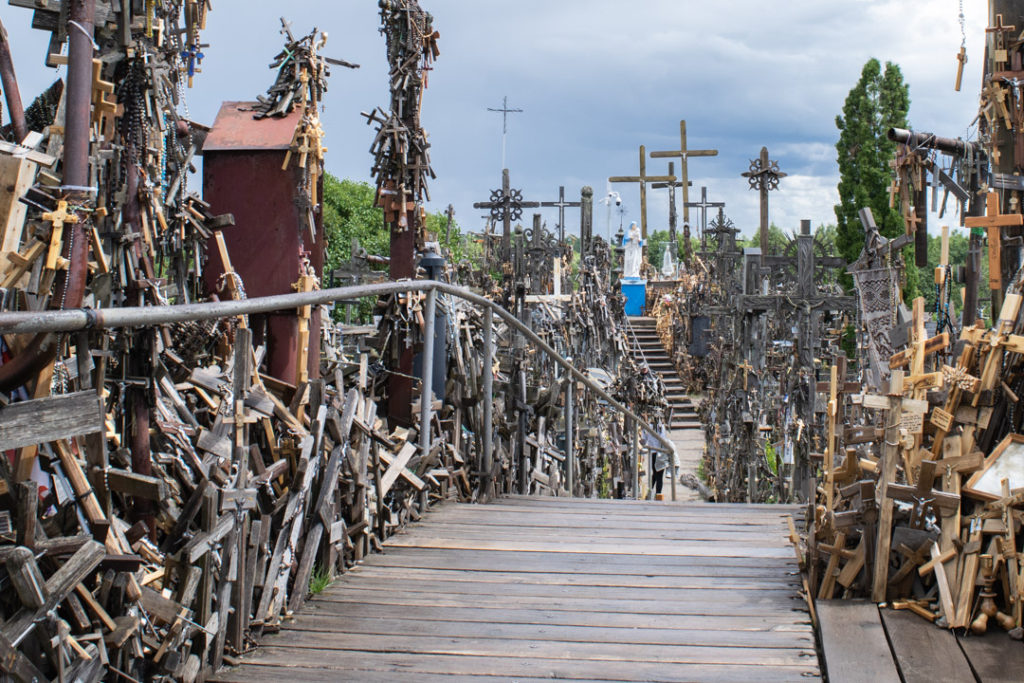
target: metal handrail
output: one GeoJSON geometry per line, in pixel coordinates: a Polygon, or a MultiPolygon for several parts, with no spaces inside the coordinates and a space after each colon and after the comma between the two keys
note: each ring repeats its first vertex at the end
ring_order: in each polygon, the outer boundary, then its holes
{"type": "Polygon", "coordinates": [[[671,443],[634,412],[615,399],[599,385],[577,369],[514,315],[496,303],[464,288],[433,280],[404,280],[400,281],[343,287],[238,300],[177,305],[48,311],[0,313],[0,334],[33,334],[43,332],[68,332],[81,330],[147,326],[180,322],[217,319],[278,311],[370,296],[378,296],[417,291],[426,292],[435,291],[454,296],[491,310],[549,356],[557,364],[614,408],[632,419],[646,432],[652,435],[667,448],[671,449],[671,443]]]}

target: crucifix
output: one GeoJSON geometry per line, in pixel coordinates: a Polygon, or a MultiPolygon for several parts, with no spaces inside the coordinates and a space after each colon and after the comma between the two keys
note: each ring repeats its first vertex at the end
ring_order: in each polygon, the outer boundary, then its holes
{"type": "Polygon", "coordinates": [[[760,193],[760,240],[762,265],[764,265],[764,259],[768,252],[768,229],[769,225],[768,202],[768,192],[778,189],[780,179],[786,176],[786,173],[780,171],[778,163],[769,159],[768,149],[763,146],[759,158],[751,161],[749,170],[740,175],[747,178],[751,189],[757,189],[760,193]]]}
{"type": "Polygon", "coordinates": [[[1001,236],[1001,228],[1005,226],[1019,226],[1024,224],[1024,216],[1016,213],[1006,214],[1001,214],[999,196],[995,191],[989,191],[986,198],[986,216],[968,217],[963,221],[967,228],[987,228],[989,244],[989,285],[991,291],[1002,291],[1001,236]]]}
{"type": "Polygon", "coordinates": [[[503,103],[501,108],[492,108],[488,107],[488,111],[502,113],[503,119],[502,152],[502,169],[506,168],[506,150],[507,128],[508,114],[513,113],[523,113],[523,109],[508,107],[507,96],[503,96],[503,103]]]}
{"type": "Polygon", "coordinates": [[[491,192],[490,201],[474,203],[474,208],[482,208],[489,209],[493,220],[502,221],[503,229],[501,245],[502,254],[499,258],[507,259],[510,254],[511,234],[511,222],[521,220],[523,208],[537,208],[541,205],[537,202],[524,202],[521,190],[510,188],[509,170],[505,168],[502,174],[502,187],[491,192]]]}
{"type": "Polygon", "coordinates": [[[557,207],[559,210],[558,233],[560,242],[565,242],[565,208],[576,208],[581,206],[581,202],[567,202],[565,199],[564,186],[560,186],[559,191],[559,198],[557,202],[541,202],[540,207],[557,207]]]}
{"type": "Polygon", "coordinates": [[[724,208],[725,202],[708,202],[707,197],[707,186],[701,186],[701,202],[690,202],[686,203],[687,207],[699,208],[701,211],[701,234],[703,236],[707,229],[707,212],[708,208],[724,208]]]}
{"type": "Polygon", "coordinates": [[[641,219],[641,231],[643,240],[647,240],[647,212],[646,195],[648,183],[663,182],[673,182],[677,179],[673,176],[646,176],[646,148],[642,144],[639,149],[639,176],[615,176],[607,178],[610,183],[621,183],[632,182],[639,183],[640,187],[641,219]]]}
{"type": "Polygon", "coordinates": [[[681,172],[680,176],[682,184],[683,206],[684,204],[683,215],[684,224],[689,224],[689,199],[688,188],[690,184],[688,177],[688,158],[693,157],[702,157],[717,156],[718,150],[711,149],[705,150],[689,150],[687,146],[686,121],[680,120],[680,146],[679,150],[663,151],[655,151],[651,153],[651,158],[681,158],[681,172]]]}

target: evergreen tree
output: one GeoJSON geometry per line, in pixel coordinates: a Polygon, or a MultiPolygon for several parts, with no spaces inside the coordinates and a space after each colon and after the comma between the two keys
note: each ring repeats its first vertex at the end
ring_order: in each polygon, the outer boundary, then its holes
{"type": "Polygon", "coordinates": [[[851,262],[858,258],[864,243],[864,233],[858,217],[860,209],[870,206],[882,235],[891,238],[903,233],[904,223],[898,207],[889,208],[889,189],[891,178],[890,163],[897,145],[886,137],[889,127],[907,127],[907,114],[910,102],[908,88],[897,65],[886,61],[884,73],[878,59],[872,58],[864,65],[860,79],[848,95],[841,115],[835,119],[840,135],[836,147],[840,178],[838,189],[840,203],[835,206],[837,221],[836,245],[842,257],[851,262]]]}

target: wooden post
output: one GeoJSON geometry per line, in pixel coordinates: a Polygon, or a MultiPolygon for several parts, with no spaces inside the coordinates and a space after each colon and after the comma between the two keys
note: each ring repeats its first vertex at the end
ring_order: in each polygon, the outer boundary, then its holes
{"type": "Polygon", "coordinates": [[[903,370],[896,369],[891,372],[888,392],[889,406],[885,416],[885,426],[882,469],[875,498],[880,508],[878,532],[876,546],[871,598],[874,603],[885,602],[888,577],[889,556],[891,548],[894,499],[886,495],[890,484],[894,484],[899,461],[901,412],[903,392],[903,370]]]}

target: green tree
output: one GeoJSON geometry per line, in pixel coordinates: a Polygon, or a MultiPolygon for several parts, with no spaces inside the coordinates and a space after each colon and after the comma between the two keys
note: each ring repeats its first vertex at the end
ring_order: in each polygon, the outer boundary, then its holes
{"type": "MultiPolygon", "coordinates": [[[[390,234],[381,209],[375,206],[375,188],[366,182],[339,178],[325,173],[323,197],[323,220],[327,246],[325,271],[328,275],[349,261],[354,239],[370,255],[387,256],[390,252],[390,234]]],[[[453,220],[449,242],[441,245],[450,249],[454,261],[470,257],[477,248],[475,244],[463,239],[458,223],[453,220]]],[[[436,212],[427,215],[426,231],[443,241],[446,235],[447,215],[436,212]]],[[[369,298],[360,302],[357,314],[360,321],[369,321],[372,311],[373,299],[369,298]]],[[[344,315],[340,307],[335,312],[336,318],[344,315]]],[[[386,270],[385,266],[376,266],[381,270],[386,270]]]]}
{"type": "MultiPolygon", "coordinates": [[[[891,238],[903,233],[904,223],[898,209],[889,207],[889,188],[891,180],[889,162],[894,156],[897,144],[887,139],[888,128],[906,127],[909,104],[909,90],[897,65],[887,61],[883,70],[877,59],[872,58],[864,65],[860,79],[847,96],[842,114],[835,118],[840,134],[836,146],[840,177],[838,188],[840,203],[835,206],[837,221],[836,244],[842,257],[850,263],[858,258],[864,244],[864,233],[859,221],[859,210],[870,207],[882,235],[891,238]]],[[[916,296],[917,273],[908,273],[906,296],[916,296]]],[[[847,275],[843,277],[844,286],[850,287],[853,283],[847,275]]]]}

